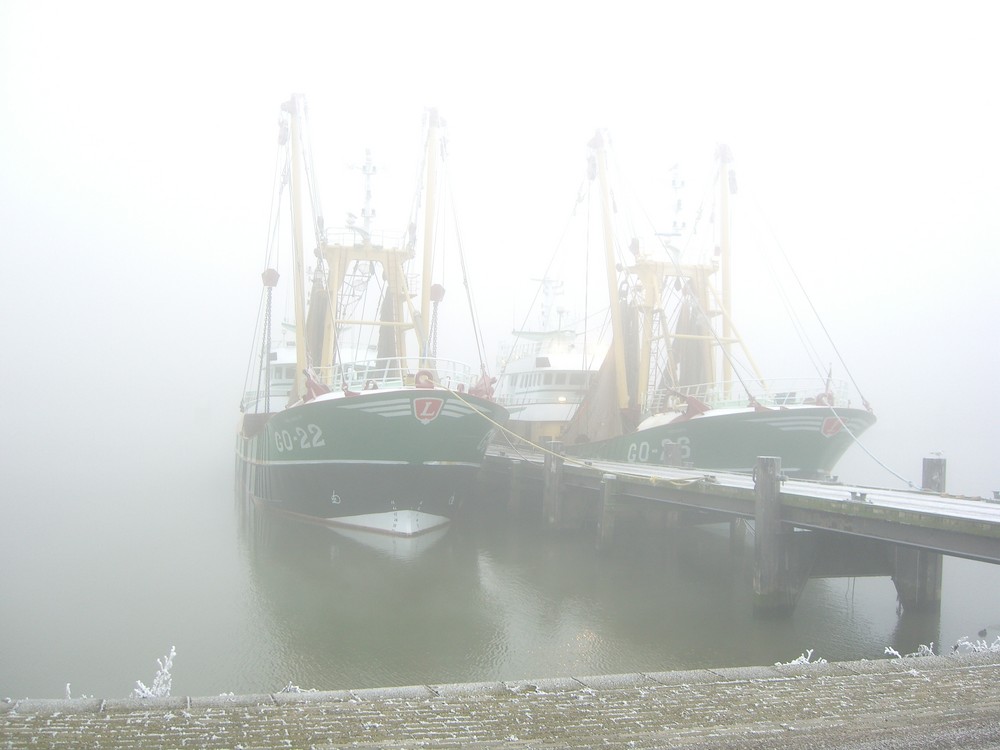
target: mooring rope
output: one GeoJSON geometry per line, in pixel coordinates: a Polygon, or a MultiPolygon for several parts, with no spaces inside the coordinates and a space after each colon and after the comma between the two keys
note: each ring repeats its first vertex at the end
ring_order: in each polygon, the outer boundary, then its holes
{"type": "MultiPolygon", "coordinates": [[[[565,455],[538,444],[516,433],[494,419],[465,398],[461,392],[442,386],[447,391],[453,395],[465,405],[488,422],[499,429],[508,439],[512,436],[519,441],[527,444],[539,452],[545,454],[562,459],[566,463],[582,468],[593,465],[590,461],[565,455]]],[[[680,487],[712,481],[707,475],[685,479],[661,478],[649,475],[625,471],[615,471],[616,476],[624,476],[639,479],[646,479],[655,484],[662,482],[680,487]]],[[[527,461],[526,456],[518,451],[519,455],[527,461]]],[[[510,443],[511,447],[517,452],[517,447],[510,443]]]]}

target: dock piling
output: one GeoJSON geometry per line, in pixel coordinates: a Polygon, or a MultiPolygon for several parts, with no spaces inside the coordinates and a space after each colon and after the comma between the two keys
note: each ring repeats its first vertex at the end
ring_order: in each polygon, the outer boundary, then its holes
{"type": "Polygon", "coordinates": [[[519,459],[512,459],[511,464],[510,485],[508,501],[508,510],[515,519],[520,515],[522,498],[522,475],[524,462],[519,459]]]}
{"type": "Polygon", "coordinates": [[[747,528],[747,523],[744,518],[738,517],[730,520],[729,524],[730,530],[730,550],[735,554],[742,554],[745,548],[747,528]]]}
{"type": "Polygon", "coordinates": [[[942,590],[943,566],[943,557],[940,553],[894,544],[891,561],[893,570],[892,579],[896,589],[899,602],[902,606],[904,612],[932,612],[940,610],[942,590]]]}
{"type": "Polygon", "coordinates": [[[789,532],[783,529],[781,521],[780,491],[781,457],[762,456],[758,458],[754,474],[756,499],[755,504],[754,587],[754,614],[784,616],[792,613],[794,605],[793,577],[790,570],[790,555],[789,532]]]}
{"type": "Polygon", "coordinates": [[[560,452],[563,444],[559,441],[551,441],[548,445],[544,457],[543,515],[548,528],[552,529],[559,528],[562,522],[562,479],[564,459],[560,452]]]}
{"type": "Polygon", "coordinates": [[[673,467],[680,467],[684,464],[681,452],[681,445],[672,441],[667,441],[663,448],[662,460],[665,465],[673,467]]]}
{"type": "Polygon", "coordinates": [[[617,500],[617,476],[607,472],[602,478],[601,513],[599,523],[597,545],[598,550],[603,551],[609,548],[613,539],[615,515],[617,500]]]}
{"type": "Polygon", "coordinates": [[[946,459],[942,457],[924,457],[922,467],[922,489],[929,491],[943,493],[946,491],[946,459]]]}
{"type": "MultiPolygon", "coordinates": [[[[891,557],[892,571],[892,579],[897,591],[898,599],[904,611],[938,611],[941,605],[943,570],[943,555],[938,552],[899,545],[893,545],[891,557]]],[[[946,459],[939,457],[927,457],[923,459],[922,489],[932,492],[944,493],[946,484],[946,459]]]]}

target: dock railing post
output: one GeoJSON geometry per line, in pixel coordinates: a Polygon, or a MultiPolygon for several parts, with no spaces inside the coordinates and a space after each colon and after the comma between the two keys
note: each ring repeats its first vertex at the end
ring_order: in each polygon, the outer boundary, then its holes
{"type": "Polygon", "coordinates": [[[794,605],[793,581],[789,569],[788,533],[782,528],[780,500],[781,457],[758,456],[754,473],[755,485],[754,603],[754,613],[765,615],[790,615],[794,605]]]}
{"type": "Polygon", "coordinates": [[[602,488],[601,511],[598,533],[597,546],[598,551],[604,551],[610,548],[613,537],[617,497],[617,477],[613,474],[607,473],[602,476],[602,488]]]}
{"type": "MultiPolygon", "coordinates": [[[[894,545],[892,553],[892,579],[897,591],[899,601],[904,611],[916,611],[933,612],[940,609],[942,593],[943,565],[943,555],[937,552],[898,545],[894,545]]],[[[944,493],[946,484],[946,459],[939,457],[923,458],[922,489],[932,492],[944,493]]]]}
{"type": "Polygon", "coordinates": [[[548,528],[559,528],[562,520],[562,479],[564,458],[560,453],[563,444],[559,441],[551,441],[548,445],[544,457],[543,515],[548,528]]]}
{"type": "Polygon", "coordinates": [[[666,466],[673,467],[681,467],[683,463],[681,451],[681,445],[672,441],[667,441],[663,448],[662,461],[666,466]]]}
{"type": "Polygon", "coordinates": [[[942,457],[924,457],[922,467],[922,489],[935,492],[944,493],[946,490],[946,460],[942,457]]]}

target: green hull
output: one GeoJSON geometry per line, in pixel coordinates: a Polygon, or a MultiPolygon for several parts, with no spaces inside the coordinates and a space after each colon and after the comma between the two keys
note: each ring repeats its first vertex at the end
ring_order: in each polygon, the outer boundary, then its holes
{"type": "Polygon", "coordinates": [[[255,501],[297,516],[326,521],[408,511],[448,518],[456,511],[472,484],[497,424],[506,420],[506,410],[490,401],[437,389],[406,388],[366,392],[351,396],[331,395],[268,415],[245,415],[237,446],[246,491],[255,501]]]}
{"type": "Polygon", "coordinates": [[[830,477],[836,464],[857,437],[875,423],[874,415],[863,409],[816,407],[792,407],[761,411],[748,410],[711,412],[690,419],[657,424],[617,438],[568,446],[567,453],[580,457],[622,462],[664,464],[671,462],[671,455],[684,466],[718,471],[752,472],[758,456],[779,456],[782,460],[782,470],[786,475],[806,478],[825,479],[830,477]]]}

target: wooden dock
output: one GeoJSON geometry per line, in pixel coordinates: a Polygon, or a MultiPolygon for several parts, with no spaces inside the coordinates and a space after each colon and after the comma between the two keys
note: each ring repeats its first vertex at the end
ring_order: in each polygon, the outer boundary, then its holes
{"type": "MultiPolygon", "coordinates": [[[[617,517],[627,510],[645,512],[666,525],[731,522],[734,535],[745,533],[745,521],[752,521],[754,533],[755,609],[772,614],[789,613],[805,580],[838,562],[867,561],[868,569],[856,569],[853,575],[888,575],[893,578],[901,604],[907,609],[926,610],[941,606],[942,555],[951,555],[1000,565],[1000,504],[985,499],[950,496],[940,489],[897,490],[789,479],[781,475],[780,458],[760,457],[754,476],[657,465],[572,459],[556,450],[533,454],[493,449],[488,455],[484,470],[485,481],[508,488],[510,512],[519,513],[527,506],[540,507],[542,522],[552,529],[593,524],[599,549],[611,545],[617,517]]],[[[933,460],[925,476],[944,477],[944,466],[933,460]]]]}
{"type": "Polygon", "coordinates": [[[1000,652],[983,652],[941,657],[897,658],[857,662],[800,664],[460,685],[425,685],[395,688],[199,698],[28,700],[0,702],[0,747],[8,749],[73,750],[124,748],[163,750],[182,748],[265,750],[284,748],[687,748],[748,750],[762,748],[877,748],[950,747],[971,750],[1000,747],[1000,652]]]}

